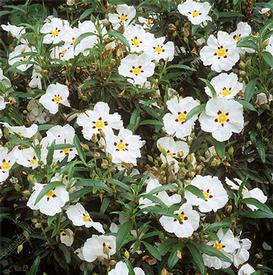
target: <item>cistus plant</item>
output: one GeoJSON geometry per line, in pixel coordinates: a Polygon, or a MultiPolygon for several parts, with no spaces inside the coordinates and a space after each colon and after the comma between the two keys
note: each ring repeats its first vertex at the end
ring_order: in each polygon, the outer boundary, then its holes
{"type": "Polygon", "coordinates": [[[259,275],[273,273],[272,256],[273,112],[273,1],[254,1],[134,0],[98,0],[37,1],[28,0],[21,4],[1,0],[0,81],[0,120],[1,130],[0,159],[1,243],[0,258],[1,274],[101,274],[118,275],[217,274],[259,275]]]}

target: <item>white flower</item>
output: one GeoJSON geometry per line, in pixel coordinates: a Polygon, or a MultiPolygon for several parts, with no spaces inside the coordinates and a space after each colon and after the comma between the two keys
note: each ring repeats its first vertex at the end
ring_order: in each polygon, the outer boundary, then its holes
{"type": "MultiPolygon", "coordinates": [[[[251,33],[251,27],[248,23],[244,22],[239,22],[237,25],[237,29],[233,32],[230,34],[234,41],[238,42],[239,41],[243,38],[249,36],[251,33]]],[[[246,52],[251,53],[255,52],[255,50],[250,48],[240,47],[239,48],[239,52],[243,54],[244,53],[246,52]]]]}
{"type": "MultiPolygon", "coordinates": [[[[83,23],[79,22],[78,29],[77,33],[73,33],[78,35],[78,36],[72,36],[74,47],[74,52],[76,56],[92,48],[97,44],[98,40],[98,38],[96,34],[98,33],[95,24],[91,21],[84,21],[83,23]],[[80,42],[76,44],[78,37],[85,33],[91,33],[87,37],[83,38],[80,42]]],[[[104,35],[106,34],[106,30],[101,24],[100,28],[101,30],[101,34],[104,35]]]]}
{"type": "Polygon", "coordinates": [[[55,114],[57,113],[59,108],[59,104],[66,105],[64,106],[70,107],[70,105],[67,99],[69,95],[69,91],[67,86],[59,83],[55,83],[57,84],[50,84],[47,89],[45,94],[40,97],[39,101],[51,114],[55,114]]]}
{"type": "Polygon", "coordinates": [[[267,14],[270,10],[270,8],[261,8],[263,9],[259,10],[259,13],[262,14],[267,14]]]}
{"type": "Polygon", "coordinates": [[[175,172],[179,171],[179,161],[178,163],[177,159],[185,158],[188,155],[189,151],[189,147],[187,143],[183,141],[176,141],[171,137],[162,137],[164,138],[160,138],[157,142],[157,147],[161,152],[163,148],[165,152],[165,154],[161,153],[160,157],[163,163],[167,163],[170,164],[174,163],[175,172]]]}
{"type": "Polygon", "coordinates": [[[239,241],[240,247],[233,256],[233,262],[234,266],[238,268],[241,264],[245,263],[249,258],[249,253],[248,251],[251,247],[251,241],[249,239],[245,238],[246,239],[242,239],[239,241]]]}
{"type": "Polygon", "coordinates": [[[99,232],[101,233],[105,233],[105,232],[102,226],[99,222],[95,222],[91,219],[89,214],[80,203],[75,204],[77,205],[72,205],[67,208],[66,213],[68,217],[73,223],[76,226],[81,226],[83,225],[88,228],[93,227],[99,232]]]}
{"type": "Polygon", "coordinates": [[[241,104],[232,99],[228,100],[224,98],[217,97],[209,100],[206,105],[205,111],[200,115],[199,120],[201,125],[201,129],[206,132],[211,132],[213,137],[220,142],[228,140],[232,135],[232,133],[240,133],[244,127],[243,108],[241,104]]]}
{"type": "Polygon", "coordinates": [[[148,80],[146,79],[154,74],[155,65],[147,55],[145,54],[138,55],[134,54],[130,54],[121,60],[121,61],[120,65],[118,69],[119,74],[123,76],[128,77],[133,79],[135,84],[139,84],[141,85],[143,84],[148,80]]]}
{"type": "Polygon", "coordinates": [[[273,35],[271,35],[267,42],[267,47],[266,45],[265,51],[270,52],[273,57],[273,35]]]}
{"type": "Polygon", "coordinates": [[[25,28],[23,27],[18,27],[14,25],[12,25],[9,23],[6,25],[2,24],[1,26],[4,31],[8,32],[14,37],[18,39],[22,35],[26,33],[25,28]]]}
{"type": "Polygon", "coordinates": [[[109,20],[112,24],[114,29],[118,29],[121,26],[128,26],[134,18],[136,14],[136,10],[134,6],[129,6],[125,4],[120,4],[122,5],[117,5],[116,9],[117,13],[113,14],[111,13],[107,16],[109,16],[109,20]]]}
{"type": "Polygon", "coordinates": [[[142,17],[138,17],[138,21],[142,24],[143,24],[144,29],[149,30],[154,26],[155,21],[157,17],[156,15],[152,15],[154,16],[150,16],[146,18],[142,17]]]}
{"type": "Polygon", "coordinates": [[[162,216],[159,220],[160,223],[166,231],[170,233],[174,233],[177,237],[182,238],[187,238],[191,236],[195,230],[197,230],[199,226],[199,223],[200,217],[197,211],[193,210],[191,205],[187,204],[183,204],[179,209],[173,213],[178,216],[176,218],[168,216],[162,216]]]}
{"type": "MultiPolygon", "coordinates": [[[[244,189],[242,193],[244,199],[245,198],[253,198],[257,200],[262,203],[265,203],[267,200],[267,196],[264,195],[263,191],[259,188],[253,188],[255,189],[248,190],[244,189]]],[[[256,206],[249,204],[246,205],[253,211],[258,210],[258,208],[256,206]]]]}
{"type": "Polygon", "coordinates": [[[6,104],[5,100],[1,95],[0,98],[0,111],[5,109],[6,108],[6,104]]]}
{"type": "MultiPolygon", "coordinates": [[[[222,73],[212,78],[210,82],[214,89],[215,89],[216,93],[217,96],[227,98],[225,99],[230,99],[235,97],[239,92],[243,90],[243,83],[239,82],[238,80],[238,76],[234,73],[226,74],[228,73],[222,73]]],[[[205,87],[205,93],[211,97],[213,96],[209,87],[205,87]]]]}
{"type": "Polygon", "coordinates": [[[116,237],[112,236],[103,236],[105,235],[100,236],[96,235],[91,235],[93,236],[85,241],[82,251],[84,259],[88,262],[93,262],[98,257],[102,257],[108,259],[113,255],[116,253],[116,237]]]}
{"type": "MultiPolygon", "coordinates": [[[[68,44],[65,44],[61,46],[57,46],[53,48],[52,49],[50,55],[52,59],[59,59],[63,61],[66,61],[74,58],[74,47],[72,45],[68,44]]],[[[56,62],[55,60],[54,62],[56,62]]]]}
{"type": "Polygon", "coordinates": [[[262,92],[262,93],[257,94],[256,101],[254,102],[260,106],[268,103],[267,95],[266,94],[262,92]]]}
{"type": "Polygon", "coordinates": [[[240,58],[238,49],[236,45],[236,41],[234,41],[232,37],[227,33],[220,30],[217,34],[217,39],[214,35],[210,35],[207,41],[207,46],[204,46],[200,51],[200,57],[202,61],[205,66],[211,65],[211,69],[218,72],[225,71],[229,71],[236,63],[240,58]]]}
{"type": "Polygon", "coordinates": [[[20,165],[34,169],[38,167],[38,158],[35,152],[34,148],[30,147],[29,148],[21,149],[18,148],[15,152],[14,155],[17,163],[20,165]]]}
{"type": "Polygon", "coordinates": [[[163,120],[165,130],[169,135],[173,135],[181,139],[190,135],[193,128],[196,120],[197,120],[197,116],[196,115],[191,118],[187,121],[187,114],[195,107],[199,105],[198,102],[191,97],[187,97],[183,98],[173,97],[173,98],[167,101],[166,104],[168,108],[168,110],[172,113],[168,113],[164,115],[163,120]]]}
{"type": "Polygon", "coordinates": [[[199,24],[204,23],[207,21],[211,21],[211,17],[207,15],[210,13],[211,5],[207,2],[198,2],[190,0],[187,0],[183,3],[178,5],[178,10],[182,15],[187,16],[188,20],[194,25],[201,25],[199,24]]]}
{"type": "Polygon", "coordinates": [[[144,144],[145,142],[141,140],[141,137],[137,135],[133,135],[131,131],[127,129],[122,128],[117,136],[113,134],[111,135],[107,135],[106,138],[106,152],[110,154],[111,154],[113,163],[120,163],[124,162],[127,163],[136,164],[137,160],[137,158],[141,157],[140,149],[144,144]]]}
{"type": "Polygon", "coordinates": [[[13,151],[9,152],[8,153],[8,148],[4,147],[0,147],[0,183],[1,183],[7,179],[9,175],[9,172],[13,165],[14,165],[15,161],[13,153],[14,153],[13,151]]]}
{"type": "Polygon", "coordinates": [[[67,124],[63,126],[58,125],[54,126],[47,131],[46,134],[47,136],[43,138],[42,143],[41,141],[42,147],[46,149],[49,146],[55,141],[55,145],[60,144],[68,145],[62,149],[54,150],[54,153],[53,157],[54,161],[61,161],[66,157],[68,157],[68,161],[70,161],[75,158],[75,157],[77,153],[76,149],[73,146],[73,140],[75,135],[75,131],[73,127],[67,124]]]}
{"type": "Polygon", "coordinates": [[[58,186],[54,188],[49,191],[35,204],[37,198],[39,194],[47,185],[48,184],[42,184],[36,183],[33,188],[33,192],[30,197],[27,203],[27,206],[31,208],[33,210],[38,210],[42,213],[49,216],[53,216],[58,213],[62,211],[62,208],[69,199],[69,194],[66,190],[64,186],[58,186]]]}
{"type": "Polygon", "coordinates": [[[72,243],[73,245],[74,239],[74,234],[72,230],[70,229],[66,229],[60,233],[60,239],[61,243],[65,244],[66,246],[71,247],[72,243]]]}
{"type": "Polygon", "coordinates": [[[9,79],[5,76],[3,75],[3,71],[1,67],[0,70],[0,80],[5,87],[9,88],[11,87],[11,83],[9,79]]]}
{"type": "Polygon", "coordinates": [[[129,274],[129,270],[127,266],[123,261],[118,261],[120,262],[116,263],[115,268],[112,269],[112,270],[108,272],[108,275],[127,275],[129,274]]]}
{"type": "Polygon", "coordinates": [[[65,20],[64,20],[57,18],[53,18],[49,21],[51,22],[46,22],[42,27],[40,31],[41,33],[45,34],[44,38],[43,39],[43,43],[48,44],[52,44],[50,43],[56,44],[60,42],[61,42],[61,33],[65,26],[69,25],[69,23],[65,20]]]}
{"type": "MultiPolygon", "coordinates": [[[[160,199],[166,206],[170,207],[170,206],[181,202],[181,196],[177,194],[174,194],[169,196],[167,192],[165,191],[161,191],[154,194],[152,195],[160,199]]],[[[156,188],[161,187],[163,187],[162,186],[157,179],[153,178],[149,178],[151,179],[148,179],[146,183],[147,183],[146,190],[144,194],[148,194],[156,188]]],[[[142,198],[142,196],[139,201],[139,204],[141,209],[147,207],[152,206],[155,204],[153,202],[146,198],[142,198]]]]}
{"type": "Polygon", "coordinates": [[[255,272],[255,270],[252,266],[248,264],[244,264],[243,267],[242,265],[238,271],[238,274],[236,275],[250,275],[255,272]]]}
{"type": "Polygon", "coordinates": [[[164,37],[160,37],[158,38],[150,39],[150,41],[144,45],[146,54],[149,55],[150,59],[153,60],[158,61],[162,59],[170,61],[172,61],[174,57],[174,43],[171,41],[164,43],[164,42],[166,38],[164,37]]]}
{"type": "Polygon", "coordinates": [[[121,117],[118,113],[110,114],[110,109],[107,103],[101,102],[97,102],[95,106],[94,107],[93,111],[89,110],[85,111],[85,112],[80,114],[77,119],[77,123],[78,125],[83,127],[82,132],[85,139],[90,140],[94,134],[99,134],[102,132],[106,135],[112,134],[113,130],[111,129],[115,129],[117,130],[122,128],[123,127],[123,123],[121,119],[121,117]]]}
{"type": "MultiPolygon", "coordinates": [[[[127,266],[123,261],[119,261],[115,266],[113,269],[108,272],[108,275],[127,275],[129,274],[129,270],[127,266]]],[[[145,275],[145,273],[141,268],[137,267],[136,266],[133,270],[135,275],[145,275]]]]}
{"type": "Polygon", "coordinates": [[[145,47],[146,47],[152,43],[153,43],[154,37],[153,35],[145,31],[142,26],[136,25],[130,25],[125,29],[124,36],[127,39],[129,44],[130,44],[130,48],[131,52],[135,52],[139,53],[140,52],[145,51],[145,47]]]}
{"type": "Polygon", "coordinates": [[[31,56],[31,53],[35,51],[34,49],[25,44],[21,44],[21,45],[16,46],[14,50],[9,55],[9,59],[8,61],[9,65],[12,65],[18,62],[20,62],[20,64],[15,67],[20,71],[25,71],[32,66],[34,65],[29,62],[32,62],[33,60],[31,56]]]}
{"type": "Polygon", "coordinates": [[[83,261],[85,260],[83,255],[82,248],[84,247],[81,247],[77,249],[73,252],[83,261]]]}
{"type": "Polygon", "coordinates": [[[38,125],[34,124],[33,123],[30,127],[20,126],[11,126],[7,123],[3,122],[0,123],[10,130],[8,131],[13,134],[17,134],[19,136],[27,138],[31,138],[37,133],[38,129],[38,125]]]}
{"type": "Polygon", "coordinates": [[[29,83],[29,87],[34,88],[42,89],[42,84],[41,79],[42,81],[42,76],[40,72],[41,68],[39,68],[34,65],[34,68],[32,73],[31,80],[29,83]]]}
{"type": "Polygon", "coordinates": [[[223,208],[228,201],[228,197],[227,193],[218,177],[206,176],[202,176],[198,175],[193,178],[190,184],[200,189],[203,193],[204,198],[199,198],[192,193],[188,191],[185,192],[185,197],[188,203],[199,207],[200,212],[206,213],[212,211],[216,212],[219,209],[223,208]]]}
{"type": "MultiPolygon", "coordinates": [[[[217,236],[219,240],[215,241],[211,241],[206,244],[209,245],[213,247],[221,252],[232,260],[232,253],[234,253],[234,251],[240,247],[238,239],[234,237],[233,233],[229,228],[225,234],[222,228],[218,230],[217,235],[217,236]]],[[[203,254],[203,259],[206,266],[212,268],[219,269],[224,268],[228,268],[231,264],[231,263],[223,261],[216,257],[203,254]]]]}
{"type": "MultiPolygon", "coordinates": [[[[259,188],[257,187],[253,189],[249,190],[248,189],[246,186],[244,186],[242,191],[242,195],[243,199],[248,198],[253,198],[257,200],[262,203],[265,203],[267,200],[267,196],[264,195],[263,191],[259,188]]],[[[225,178],[227,185],[229,185],[232,190],[239,190],[240,186],[242,183],[242,181],[240,179],[234,178],[232,182],[229,178],[225,178]]],[[[256,206],[249,204],[246,205],[253,211],[258,210],[258,209],[256,206]]]]}

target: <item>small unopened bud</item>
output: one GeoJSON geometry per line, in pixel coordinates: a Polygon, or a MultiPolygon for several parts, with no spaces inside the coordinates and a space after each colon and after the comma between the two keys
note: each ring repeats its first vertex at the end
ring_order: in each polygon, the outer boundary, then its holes
{"type": "Polygon", "coordinates": [[[230,146],[228,150],[228,154],[231,158],[232,157],[234,153],[234,149],[233,146],[230,146]]]}
{"type": "Polygon", "coordinates": [[[106,169],[107,169],[109,164],[107,160],[105,159],[103,159],[101,164],[101,168],[106,169]]]}
{"type": "Polygon", "coordinates": [[[124,255],[128,260],[130,256],[130,253],[126,250],[125,250],[124,255]]]}

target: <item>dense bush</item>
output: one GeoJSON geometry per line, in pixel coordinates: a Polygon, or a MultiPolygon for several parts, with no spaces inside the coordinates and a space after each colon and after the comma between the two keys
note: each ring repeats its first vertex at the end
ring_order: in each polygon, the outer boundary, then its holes
{"type": "Polygon", "coordinates": [[[66,0],[58,7],[29,1],[21,5],[3,4],[0,13],[2,23],[1,28],[0,115],[1,127],[0,172],[1,227],[2,231],[0,259],[2,274],[156,274],[272,274],[272,227],[273,123],[272,104],[273,82],[273,2],[239,1],[148,0],[144,1],[116,0],[107,1],[81,0],[66,0]]]}

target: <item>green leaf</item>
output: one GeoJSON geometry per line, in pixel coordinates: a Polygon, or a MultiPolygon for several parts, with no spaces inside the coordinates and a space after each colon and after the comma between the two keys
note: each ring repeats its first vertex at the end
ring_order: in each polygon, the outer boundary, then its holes
{"type": "Polygon", "coordinates": [[[250,103],[245,100],[237,99],[235,100],[238,102],[242,105],[243,105],[244,109],[257,112],[256,108],[250,103]]]}
{"type": "Polygon", "coordinates": [[[161,121],[155,120],[145,120],[141,121],[139,125],[151,125],[163,127],[163,123],[161,121]]]}
{"type": "Polygon", "coordinates": [[[198,78],[205,83],[209,88],[211,92],[212,96],[212,97],[216,97],[217,94],[214,88],[211,84],[209,80],[208,82],[208,80],[203,78],[198,78]]]}
{"type": "Polygon", "coordinates": [[[209,140],[214,147],[218,156],[223,160],[226,158],[225,152],[226,146],[225,147],[225,142],[220,142],[211,137],[209,137],[209,140]]]}
{"type": "Polygon", "coordinates": [[[250,135],[250,139],[252,143],[256,148],[260,157],[260,159],[261,159],[264,164],[266,160],[266,157],[264,145],[262,141],[258,136],[257,133],[253,132],[250,135]]]}
{"type": "Polygon", "coordinates": [[[58,186],[62,185],[62,182],[58,181],[54,181],[54,182],[49,183],[43,187],[43,188],[38,195],[35,201],[34,205],[36,205],[49,191],[57,187],[58,186]]]}
{"type": "Polygon", "coordinates": [[[150,195],[163,191],[170,190],[176,190],[179,188],[175,185],[162,185],[164,186],[160,186],[153,189],[147,194],[150,195]]]}
{"type": "Polygon", "coordinates": [[[214,256],[218,258],[223,261],[227,262],[232,263],[232,261],[220,251],[206,244],[200,243],[201,244],[196,244],[196,245],[201,252],[211,256],[214,256]]]}
{"type": "Polygon", "coordinates": [[[175,65],[171,65],[167,67],[167,70],[172,69],[184,69],[188,71],[192,71],[195,72],[196,70],[196,69],[183,64],[173,64],[175,65]]]}
{"type": "Polygon", "coordinates": [[[51,165],[53,160],[54,151],[55,147],[55,139],[52,144],[50,146],[48,150],[47,159],[47,165],[51,165]]]}
{"type": "Polygon", "coordinates": [[[108,182],[110,184],[121,187],[123,189],[130,192],[131,194],[131,190],[129,186],[122,182],[116,179],[109,179],[108,182]]]}
{"type": "Polygon", "coordinates": [[[242,38],[238,43],[237,41],[237,45],[238,47],[249,48],[254,49],[256,52],[257,48],[257,45],[255,41],[250,37],[244,37],[246,38],[242,38]]]}
{"type": "Polygon", "coordinates": [[[245,204],[249,204],[252,205],[256,207],[267,214],[269,216],[267,217],[273,218],[273,211],[265,204],[261,202],[254,198],[245,198],[241,201],[245,204]]]}
{"type": "Polygon", "coordinates": [[[119,40],[130,49],[130,45],[126,38],[120,33],[115,31],[111,31],[107,33],[109,34],[108,35],[111,37],[114,37],[118,39],[119,40]]]}
{"type": "Polygon", "coordinates": [[[203,192],[198,188],[196,186],[192,185],[187,185],[185,189],[193,194],[199,198],[205,199],[203,192]]]}
{"type": "Polygon", "coordinates": [[[84,19],[90,15],[93,11],[93,10],[94,9],[91,8],[87,9],[79,16],[78,21],[80,21],[84,19]]]}
{"type": "Polygon", "coordinates": [[[130,120],[129,124],[127,128],[133,132],[135,132],[139,125],[140,119],[140,114],[138,109],[135,109],[132,114],[130,120]]]}
{"type": "Polygon", "coordinates": [[[117,231],[116,242],[116,250],[119,251],[124,243],[125,243],[127,239],[130,235],[130,231],[131,231],[133,227],[133,223],[132,225],[131,221],[128,221],[124,223],[119,227],[118,233],[117,231]]]}
{"type": "Polygon", "coordinates": [[[40,263],[40,256],[37,256],[32,265],[30,269],[27,273],[27,275],[35,275],[37,274],[40,263]]]}
{"type": "Polygon", "coordinates": [[[252,80],[246,85],[245,92],[245,99],[248,103],[250,101],[255,93],[256,85],[256,80],[252,80]]]}
{"type": "Polygon", "coordinates": [[[197,266],[199,270],[202,273],[200,274],[205,274],[205,267],[203,259],[201,254],[199,250],[195,245],[196,244],[191,244],[190,242],[187,246],[192,256],[193,260],[197,266]]]}
{"type": "Polygon", "coordinates": [[[183,247],[181,244],[177,244],[173,247],[167,262],[168,267],[171,269],[175,266],[179,259],[177,256],[177,252],[180,251],[182,251],[183,247]]]}
{"type": "Polygon", "coordinates": [[[272,68],[273,68],[273,57],[271,53],[265,51],[265,52],[262,53],[262,56],[265,62],[272,68]]]}
{"type": "Polygon", "coordinates": [[[146,242],[142,241],[142,243],[143,243],[145,247],[152,256],[158,260],[161,261],[161,256],[158,249],[155,245],[152,245],[146,242]]]}
{"type": "Polygon", "coordinates": [[[270,219],[272,218],[272,214],[270,214],[260,210],[253,211],[249,210],[244,210],[239,212],[240,216],[249,217],[247,218],[259,219],[270,218],[270,219]]]}
{"type": "Polygon", "coordinates": [[[106,191],[110,193],[112,193],[112,189],[103,182],[101,180],[91,179],[80,179],[76,182],[76,186],[92,187],[97,189],[101,189],[106,191]]]}
{"type": "Polygon", "coordinates": [[[205,110],[205,106],[206,106],[205,104],[201,104],[195,107],[188,113],[186,117],[186,121],[191,119],[192,117],[197,115],[197,116],[205,110]]]}
{"type": "Polygon", "coordinates": [[[84,163],[86,163],[86,156],[84,152],[79,139],[77,135],[76,136],[75,134],[74,139],[73,141],[76,148],[78,154],[80,158],[83,162],[84,163]]]}
{"type": "Polygon", "coordinates": [[[207,225],[203,230],[204,234],[206,232],[214,231],[217,230],[221,228],[229,228],[230,226],[231,221],[229,220],[225,220],[223,221],[210,224],[207,225]]]}

